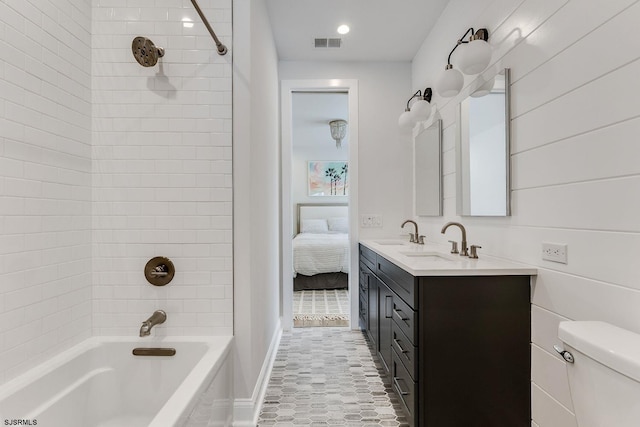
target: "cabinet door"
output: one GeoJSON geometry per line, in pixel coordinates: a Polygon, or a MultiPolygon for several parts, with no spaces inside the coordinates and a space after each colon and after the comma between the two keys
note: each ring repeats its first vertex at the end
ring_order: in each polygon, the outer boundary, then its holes
{"type": "Polygon", "coordinates": [[[369,328],[369,307],[368,298],[369,290],[368,277],[367,268],[360,264],[359,279],[359,325],[362,330],[368,332],[369,328]]]}
{"type": "Polygon", "coordinates": [[[379,330],[378,307],[378,287],[379,289],[378,279],[372,274],[367,274],[369,287],[368,300],[368,332],[374,348],[377,352],[379,349],[379,330]]]}
{"type": "Polygon", "coordinates": [[[431,426],[530,427],[530,365],[530,280],[528,276],[479,276],[473,277],[421,278],[419,315],[420,319],[419,394],[422,403],[419,410],[420,424],[431,426]]]}
{"type": "Polygon", "coordinates": [[[391,365],[392,337],[393,296],[393,292],[382,281],[378,281],[378,307],[379,341],[379,348],[378,353],[383,363],[386,372],[389,373],[389,369],[391,365]]]}

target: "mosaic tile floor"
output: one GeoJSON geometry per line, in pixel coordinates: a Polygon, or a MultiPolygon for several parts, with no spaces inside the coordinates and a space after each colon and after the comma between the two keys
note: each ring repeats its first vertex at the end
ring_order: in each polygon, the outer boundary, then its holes
{"type": "Polygon", "coordinates": [[[349,305],[348,292],[345,288],[335,290],[311,290],[295,291],[293,301],[293,311],[294,315],[293,322],[295,327],[336,326],[349,326],[349,305]]]}
{"type": "Polygon", "coordinates": [[[269,426],[290,427],[303,425],[315,427],[326,426],[376,427],[381,426],[408,427],[399,407],[398,399],[394,392],[384,384],[381,375],[384,371],[379,363],[371,355],[369,342],[361,331],[352,331],[347,328],[304,328],[283,334],[268,386],[258,426],[269,426]]]}

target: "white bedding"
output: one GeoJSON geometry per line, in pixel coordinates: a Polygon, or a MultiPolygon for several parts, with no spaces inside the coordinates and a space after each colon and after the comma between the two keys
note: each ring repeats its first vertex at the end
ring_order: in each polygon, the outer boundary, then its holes
{"type": "Polygon", "coordinates": [[[294,277],[298,273],[308,276],[323,273],[340,272],[349,273],[349,245],[348,234],[337,233],[331,234],[299,233],[293,240],[293,257],[294,277]]]}

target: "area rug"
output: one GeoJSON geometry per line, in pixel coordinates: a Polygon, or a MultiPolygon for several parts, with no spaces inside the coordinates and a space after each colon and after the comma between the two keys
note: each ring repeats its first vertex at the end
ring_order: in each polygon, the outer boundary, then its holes
{"type": "Polygon", "coordinates": [[[348,291],[344,289],[337,290],[311,290],[295,291],[293,301],[294,327],[322,327],[349,326],[349,306],[348,291]]]}

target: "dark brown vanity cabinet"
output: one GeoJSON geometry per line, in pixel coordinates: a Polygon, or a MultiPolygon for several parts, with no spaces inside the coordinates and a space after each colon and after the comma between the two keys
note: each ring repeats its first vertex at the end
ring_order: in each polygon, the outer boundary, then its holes
{"type": "Polygon", "coordinates": [[[370,277],[366,282],[369,288],[365,317],[369,320],[365,330],[376,344],[376,350],[387,371],[391,385],[402,403],[410,424],[414,426],[439,427],[529,427],[531,423],[530,408],[530,275],[460,276],[429,276],[415,277],[378,254],[361,245],[360,250],[361,267],[370,277]],[[377,296],[377,315],[372,315],[371,283],[375,284],[377,296]]]}
{"type": "Polygon", "coordinates": [[[359,278],[360,312],[360,325],[362,330],[366,331],[374,347],[378,352],[379,335],[378,330],[379,325],[378,318],[378,280],[375,274],[376,257],[376,253],[365,248],[360,249],[359,278]]]}

